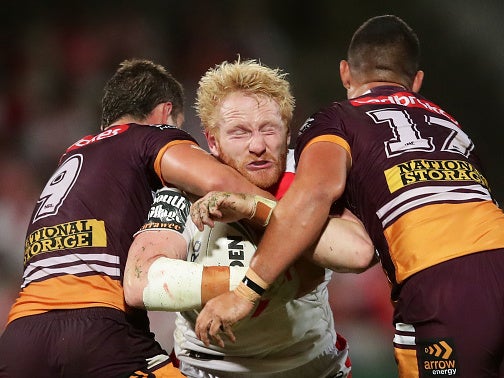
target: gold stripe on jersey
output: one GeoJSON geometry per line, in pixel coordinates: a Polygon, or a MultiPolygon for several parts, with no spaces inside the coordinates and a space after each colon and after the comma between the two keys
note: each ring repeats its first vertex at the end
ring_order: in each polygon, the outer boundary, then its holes
{"type": "Polygon", "coordinates": [[[193,144],[194,146],[198,146],[196,143],[190,140],[176,140],[168,143],[160,149],[156,157],[154,164],[154,169],[157,175],[160,179],[163,184],[163,185],[167,185],[167,182],[163,179],[161,171],[161,164],[162,158],[167,149],[175,145],[182,144],[193,144]]]}
{"type": "Polygon", "coordinates": [[[500,248],[504,248],[504,214],[491,200],[474,202],[450,204],[433,204],[413,210],[403,215],[391,225],[385,229],[384,234],[388,243],[390,256],[395,268],[396,281],[400,283],[413,274],[419,271],[448,260],[468,254],[500,248]]]}
{"type": "Polygon", "coordinates": [[[340,146],[346,150],[350,158],[351,156],[351,150],[349,144],[344,139],[340,137],[335,135],[328,134],[326,135],[321,135],[314,138],[309,141],[304,148],[306,148],[311,145],[318,142],[329,142],[334,143],[340,146]]]}
{"type": "Polygon", "coordinates": [[[91,219],[83,219],[41,228],[34,231],[25,239],[24,264],[26,264],[32,257],[42,253],[78,248],[89,247],[107,247],[107,242],[105,226],[103,220],[91,219]]]}
{"type": "Polygon", "coordinates": [[[444,160],[416,159],[398,164],[384,171],[390,194],[406,186],[420,182],[454,181],[459,182],[474,182],[479,183],[486,188],[488,188],[488,182],[479,171],[467,161],[455,160],[444,160]]]}
{"type": "Polygon", "coordinates": [[[52,310],[86,308],[93,307],[108,307],[125,311],[125,306],[123,289],[119,281],[103,275],[97,275],[81,277],[70,275],[65,275],[48,279],[38,282],[33,282],[21,291],[8,316],[8,323],[20,317],[38,314],[52,310]]]}

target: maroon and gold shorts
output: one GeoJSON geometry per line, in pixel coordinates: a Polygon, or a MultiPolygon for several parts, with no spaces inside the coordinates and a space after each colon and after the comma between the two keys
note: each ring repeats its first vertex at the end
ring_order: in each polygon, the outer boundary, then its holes
{"type": "Polygon", "coordinates": [[[437,377],[504,377],[504,249],[476,253],[453,259],[421,271],[408,279],[401,290],[394,315],[395,336],[393,342],[400,378],[437,377]]]}
{"type": "Polygon", "coordinates": [[[0,339],[0,377],[158,377],[184,377],[172,364],[168,355],[154,339],[153,334],[135,327],[128,320],[123,312],[108,308],[91,308],[87,309],[51,311],[43,314],[24,317],[15,320],[8,325],[0,339]]]}

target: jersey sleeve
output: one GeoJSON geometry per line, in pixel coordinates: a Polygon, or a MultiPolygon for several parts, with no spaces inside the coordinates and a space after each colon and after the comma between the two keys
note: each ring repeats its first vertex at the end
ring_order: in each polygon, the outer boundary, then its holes
{"type": "Polygon", "coordinates": [[[189,215],[191,203],[188,199],[179,189],[166,186],[156,191],[153,202],[149,211],[146,222],[135,235],[144,232],[156,230],[166,230],[178,233],[183,237],[188,245],[189,245],[197,230],[189,215]]]}
{"type": "Polygon", "coordinates": [[[162,186],[170,185],[163,179],[161,172],[161,162],[163,154],[171,147],[178,144],[191,144],[198,145],[197,141],[189,134],[185,131],[170,125],[149,125],[145,126],[137,127],[135,131],[137,132],[140,139],[143,138],[139,148],[141,148],[140,153],[151,169],[156,178],[156,182],[160,185],[154,188],[156,189],[162,186]]]}
{"type": "Polygon", "coordinates": [[[334,104],[314,114],[307,119],[300,129],[296,140],[295,155],[296,166],[301,154],[304,149],[311,144],[318,141],[325,141],[338,144],[346,150],[351,158],[350,144],[344,129],[344,124],[338,113],[339,103],[334,103],[334,104]]]}

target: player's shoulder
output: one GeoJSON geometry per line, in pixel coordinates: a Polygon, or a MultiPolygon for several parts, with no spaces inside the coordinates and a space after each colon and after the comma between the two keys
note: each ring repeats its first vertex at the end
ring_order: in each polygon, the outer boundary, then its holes
{"type": "Polygon", "coordinates": [[[184,132],[186,132],[173,125],[165,124],[151,124],[147,125],[144,125],[148,127],[157,129],[161,131],[166,130],[180,130],[184,132]]]}
{"type": "Polygon", "coordinates": [[[129,125],[134,133],[141,134],[149,134],[166,138],[187,140],[191,140],[195,142],[194,138],[186,131],[179,128],[173,125],[167,124],[147,124],[145,125],[133,123],[129,125]]]}

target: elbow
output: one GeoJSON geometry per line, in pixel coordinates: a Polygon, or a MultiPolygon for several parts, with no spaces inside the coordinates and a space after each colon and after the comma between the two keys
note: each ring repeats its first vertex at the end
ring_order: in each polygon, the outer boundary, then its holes
{"type": "Polygon", "coordinates": [[[124,298],[127,305],[131,307],[145,309],[145,304],[144,306],[143,299],[142,290],[139,290],[137,286],[134,284],[132,279],[125,274],[123,284],[124,298]]]}
{"type": "Polygon", "coordinates": [[[364,237],[360,239],[356,249],[354,256],[354,262],[352,272],[357,273],[361,273],[365,271],[376,263],[375,249],[370,239],[364,237]]]}
{"type": "Polygon", "coordinates": [[[376,261],[376,258],[374,245],[369,235],[366,231],[363,226],[356,224],[354,229],[352,241],[351,245],[353,246],[352,262],[350,268],[351,268],[350,272],[357,273],[361,273],[365,271],[372,266],[373,266],[376,261]]]}

